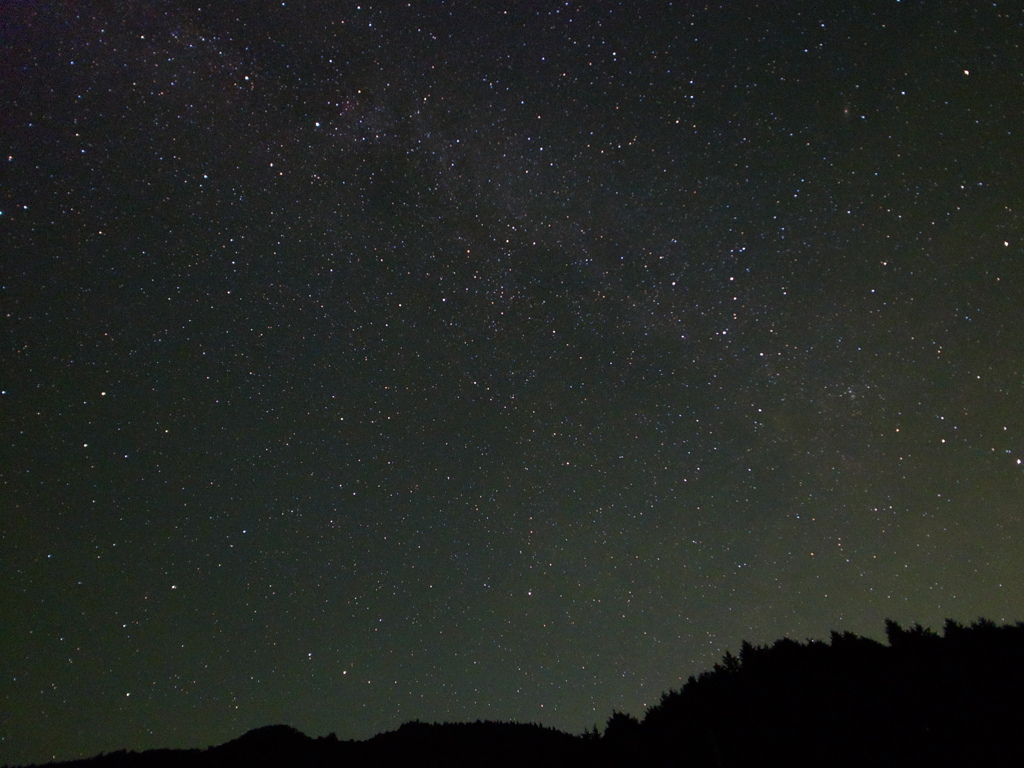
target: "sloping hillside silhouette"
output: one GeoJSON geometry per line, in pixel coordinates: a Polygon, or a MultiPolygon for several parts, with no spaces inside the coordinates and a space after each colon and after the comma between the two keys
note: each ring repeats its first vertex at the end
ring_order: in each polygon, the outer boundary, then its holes
{"type": "Polygon", "coordinates": [[[612,712],[602,733],[569,734],[539,725],[491,722],[429,724],[416,721],[364,741],[340,741],[333,735],[314,739],[284,724],[256,729],[222,745],[204,750],[153,750],[139,753],[123,751],[55,765],[70,768],[272,768],[369,767],[397,765],[424,767],[492,766],[496,768],[560,766],[703,766],[714,767],[764,765],[815,766],[1024,765],[1024,741],[1017,735],[1024,718],[1024,623],[1000,626],[981,618],[967,627],[947,619],[941,635],[919,625],[905,628],[892,621],[886,621],[887,644],[853,634],[833,632],[828,641],[780,639],[769,645],[742,644],[737,656],[729,653],[712,669],[690,678],[680,690],[667,692],[640,720],[623,712],[612,712]]]}
{"type": "Polygon", "coordinates": [[[749,765],[767,762],[794,765],[871,766],[1024,764],[1024,747],[1017,735],[1024,709],[1024,625],[998,626],[981,619],[968,628],[947,620],[942,636],[918,625],[905,629],[893,621],[885,622],[889,646],[849,633],[833,633],[829,642],[780,640],[769,646],[742,645],[738,658],[729,653],[713,669],[689,680],[681,690],[664,694],[660,703],[649,710],[632,739],[650,765],[749,765]]]}

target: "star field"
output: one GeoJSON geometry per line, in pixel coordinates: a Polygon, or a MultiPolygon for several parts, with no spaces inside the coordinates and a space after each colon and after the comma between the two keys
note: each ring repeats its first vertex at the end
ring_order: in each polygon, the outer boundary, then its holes
{"type": "Polygon", "coordinates": [[[1024,590],[1024,336],[1022,10],[1013,4],[876,0],[841,9],[794,1],[763,3],[474,2],[201,4],[5,2],[0,18],[0,209],[3,347],[0,375],[0,763],[69,759],[122,748],[209,746],[266,723],[286,722],[310,734],[362,739],[410,720],[523,720],[581,733],[619,709],[634,715],[741,643],[826,637],[831,629],[879,637],[885,618],[940,627],[943,619],[1019,621],[1024,590]]]}

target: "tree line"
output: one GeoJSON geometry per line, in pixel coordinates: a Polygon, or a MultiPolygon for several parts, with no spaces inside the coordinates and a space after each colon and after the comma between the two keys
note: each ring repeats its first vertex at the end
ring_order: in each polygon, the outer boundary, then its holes
{"type": "Polygon", "coordinates": [[[416,721],[364,741],[341,741],[333,735],[313,739],[286,725],[259,728],[225,744],[204,750],[123,751],[59,764],[62,768],[313,768],[405,765],[429,767],[479,766],[498,768],[557,766],[665,766],[722,768],[728,766],[777,765],[801,766],[1024,765],[1024,740],[1018,735],[1024,718],[1024,623],[999,626],[985,618],[967,626],[947,619],[941,634],[916,624],[906,629],[890,619],[885,624],[887,644],[848,632],[832,632],[829,641],[780,639],[759,647],[743,641],[737,656],[728,651],[713,668],[691,678],[678,690],[670,690],[640,718],[614,711],[602,729],[573,735],[539,725],[491,722],[427,724],[416,721]]]}

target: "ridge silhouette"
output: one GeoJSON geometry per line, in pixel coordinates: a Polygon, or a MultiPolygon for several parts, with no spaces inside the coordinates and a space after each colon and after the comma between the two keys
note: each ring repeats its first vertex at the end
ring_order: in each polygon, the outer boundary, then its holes
{"type": "Polygon", "coordinates": [[[209,749],[124,751],[50,765],[66,768],[219,768],[223,766],[313,768],[324,766],[492,766],[496,768],[560,766],[731,766],[772,765],[807,766],[1024,765],[1024,741],[1018,735],[1024,717],[1024,623],[1001,626],[982,618],[967,627],[947,619],[941,635],[917,624],[906,629],[890,619],[884,624],[888,645],[848,632],[832,632],[829,641],[780,639],[769,645],[742,643],[738,655],[727,652],[715,667],[689,679],[681,689],[668,691],[640,720],[626,713],[612,712],[604,729],[573,735],[540,725],[485,721],[432,724],[413,721],[364,741],[341,741],[333,735],[314,739],[287,725],[268,725],[209,749]]]}

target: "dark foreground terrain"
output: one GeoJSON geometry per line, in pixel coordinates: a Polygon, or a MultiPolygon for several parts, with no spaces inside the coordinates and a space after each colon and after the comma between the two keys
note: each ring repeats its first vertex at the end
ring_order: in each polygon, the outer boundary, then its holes
{"type": "Polygon", "coordinates": [[[603,732],[571,735],[537,725],[485,722],[450,724],[411,723],[363,742],[340,741],[334,735],[313,739],[286,725],[267,726],[210,749],[119,752],[55,765],[79,768],[175,768],[361,766],[633,766],[823,766],[1024,765],[1024,741],[1019,734],[1024,718],[1024,624],[1000,626],[981,619],[968,627],[948,620],[941,635],[918,626],[906,630],[890,620],[886,625],[888,645],[850,633],[833,633],[829,642],[781,640],[759,647],[744,643],[737,657],[728,652],[719,665],[668,693],[639,720],[622,713],[612,713],[603,732]]]}

